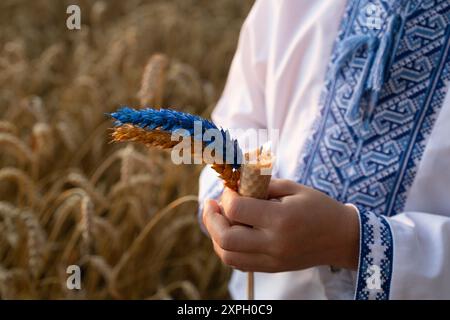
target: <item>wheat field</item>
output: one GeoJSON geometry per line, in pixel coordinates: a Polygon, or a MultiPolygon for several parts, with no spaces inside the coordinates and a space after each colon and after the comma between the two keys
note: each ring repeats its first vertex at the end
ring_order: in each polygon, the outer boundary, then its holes
{"type": "Polygon", "coordinates": [[[1,0],[0,5],[0,299],[179,299],[228,298],[227,283],[230,272],[214,255],[210,241],[201,233],[197,219],[197,181],[201,166],[172,165],[169,154],[132,144],[110,144],[111,121],[104,115],[123,105],[135,107],[144,105],[170,107],[208,117],[221,92],[236,45],[240,27],[252,4],[250,0],[128,0],[86,0],[70,1],[48,0],[1,0]],[[81,30],[67,30],[66,25],[66,9],[69,4],[78,4],[81,10],[81,30]],[[66,286],[68,265],[79,265],[82,272],[81,290],[69,290],[66,286]]]}

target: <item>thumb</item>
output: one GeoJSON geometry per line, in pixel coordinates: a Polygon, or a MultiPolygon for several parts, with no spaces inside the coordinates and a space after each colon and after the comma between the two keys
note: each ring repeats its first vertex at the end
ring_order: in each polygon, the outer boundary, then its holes
{"type": "Polygon", "coordinates": [[[268,198],[270,199],[275,198],[279,198],[287,196],[292,195],[298,192],[299,188],[298,184],[290,180],[284,179],[272,179],[270,182],[268,190],[268,198]]]}
{"type": "Polygon", "coordinates": [[[220,213],[221,211],[220,207],[217,201],[213,199],[206,199],[204,202],[203,210],[204,214],[206,212],[213,212],[220,213]]]}
{"type": "Polygon", "coordinates": [[[203,223],[203,226],[206,226],[206,218],[207,214],[213,213],[220,213],[221,211],[220,207],[216,201],[212,199],[205,199],[203,203],[203,210],[201,214],[201,218],[203,223]]]}

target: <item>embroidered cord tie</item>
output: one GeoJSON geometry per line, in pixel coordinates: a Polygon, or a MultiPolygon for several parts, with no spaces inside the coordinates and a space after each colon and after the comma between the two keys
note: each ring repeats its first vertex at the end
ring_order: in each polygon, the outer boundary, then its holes
{"type": "Polygon", "coordinates": [[[367,57],[364,64],[360,78],[355,87],[350,101],[348,107],[348,115],[351,120],[356,121],[361,118],[361,123],[356,131],[358,136],[358,147],[354,155],[354,160],[358,159],[362,145],[364,141],[364,131],[368,130],[372,115],[375,107],[379,100],[380,92],[382,87],[387,79],[387,72],[393,60],[395,45],[400,37],[400,32],[403,20],[400,14],[394,14],[389,18],[385,32],[381,40],[375,34],[352,36],[340,43],[337,49],[337,57],[333,69],[333,74],[336,76],[342,69],[347,61],[359,50],[363,48],[367,48],[367,57]],[[363,98],[366,99],[367,103],[363,103],[363,98]]]}

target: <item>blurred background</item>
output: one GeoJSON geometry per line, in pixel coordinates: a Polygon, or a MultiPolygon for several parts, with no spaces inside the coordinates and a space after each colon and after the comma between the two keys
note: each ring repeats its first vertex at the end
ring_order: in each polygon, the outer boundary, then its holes
{"type": "Polygon", "coordinates": [[[58,0],[1,0],[0,5],[0,299],[212,299],[228,297],[227,284],[230,272],[215,256],[209,241],[199,228],[196,215],[199,166],[175,166],[170,160],[170,154],[157,150],[148,150],[136,144],[109,144],[111,121],[104,115],[123,105],[138,107],[143,105],[170,107],[208,117],[221,93],[237,42],[240,27],[252,4],[252,0],[83,0],[62,1],[58,0]],[[66,285],[68,265],[79,265],[82,272],[81,290],[69,290],[66,285]],[[67,8],[72,3],[81,8],[81,30],[68,30],[66,26],[67,8]]]}

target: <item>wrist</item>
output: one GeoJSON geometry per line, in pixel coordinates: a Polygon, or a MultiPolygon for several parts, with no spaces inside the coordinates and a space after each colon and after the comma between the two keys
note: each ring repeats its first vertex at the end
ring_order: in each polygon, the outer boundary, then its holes
{"type": "Polygon", "coordinates": [[[339,223],[336,229],[337,232],[335,238],[337,245],[333,261],[332,266],[342,268],[353,270],[357,270],[358,266],[359,248],[359,222],[358,211],[356,207],[350,204],[342,204],[342,212],[339,212],[339,223]]]}

